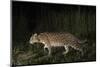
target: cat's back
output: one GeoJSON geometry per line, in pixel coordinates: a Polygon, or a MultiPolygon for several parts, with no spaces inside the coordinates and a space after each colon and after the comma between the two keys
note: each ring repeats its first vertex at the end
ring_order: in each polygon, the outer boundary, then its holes
{"type": "Polygon", "coordinates": [[[52,43],[70,43],[68,42],[72,43],[70,42],[75,42],[79,40],[73,35],[69,33],[65,32],[43,32],[45,33],[40,33],[40,37],[41,39],[46,41],[47,40],[48,40],[52,43]]]}

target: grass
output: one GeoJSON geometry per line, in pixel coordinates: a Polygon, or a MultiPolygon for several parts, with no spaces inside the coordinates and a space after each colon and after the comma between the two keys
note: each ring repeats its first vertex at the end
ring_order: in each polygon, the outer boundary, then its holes
{"type": "Polygon", "coordinates": [[[69,63],[76,62],[80,62],[95,61],[96,59],[96,46],[94,42],[93,41],[91,42],[87,42],[86,44],[82,45],[84,50],[84,55],[82,56],[79,51],[73,50],[75,49],[70,48],[70,52],[69,50],[68,54],[64,55],[61,53],[64,51],[63,47],[59,48],[52,48],[52,56],[47,56],[48,52],[49,51],[44,52],[43,47],[43,45],[42,44],[38,44],[30,45],[29,43],[25,42],[14,42],[13,44],[18,46],[13,46],[12,53],[12,64],[15,65],[33,65],[48,64],[63,63],[69,63]]]}

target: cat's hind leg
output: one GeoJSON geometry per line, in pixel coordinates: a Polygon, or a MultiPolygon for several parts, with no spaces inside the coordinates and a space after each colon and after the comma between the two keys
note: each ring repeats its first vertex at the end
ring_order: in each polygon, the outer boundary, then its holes
{"type": "Polygon", "coordinates": [[[63,52],[63,54],[67,54],[69,52],[69,48],[66,44],[64,47],[65,48],[65,52],[63,52]]]}

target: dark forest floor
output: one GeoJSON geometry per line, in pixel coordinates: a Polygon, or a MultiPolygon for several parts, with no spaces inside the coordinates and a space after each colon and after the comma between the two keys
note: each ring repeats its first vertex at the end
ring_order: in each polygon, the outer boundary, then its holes
{"type": "Polygon", "coordinates": [[[81,62],[96,61],[96,44],[92,42],[85,43],[83,46],[84,46],[83,48],[84,52],[84,56],[83,54],[82,56],[80,52],[75,50],[71,48],[70,47],[70,51],[65,55],[62,54],[63,50],[64,51],[63,47],[59,48],[52,48],[52,56],[47,56],[48,52],[49,51],[45,52],[44,53],[43,46],[41,44],[37,44],[31,45],[29,43],[25,42],[13,42],[15,43],[13,44],[18,46],[13,46],[12,53],[12,64],[15,65],[33,65],[48,64],[63,63],[68,63],[81,62]]]}

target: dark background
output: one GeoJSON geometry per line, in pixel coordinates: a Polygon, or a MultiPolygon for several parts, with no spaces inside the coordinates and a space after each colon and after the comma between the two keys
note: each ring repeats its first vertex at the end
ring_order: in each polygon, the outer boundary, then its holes
{"type": "MultiPolygon", "coordinates": [[[[80,39],[87,39],[88,41],[88,45],[90,42],[90,46],[89,44],[88,47],[92,46],[94,47],[91,47],[89,51],[93,50],[94,51],[93,55],[88,57],[88,62],[90,60],[95,60],[96,56],[95,51],[96,51],[95,49],[95,45],[92,45],[96,43],[96,6],[82,5],[73,5],[67,4],[69,5],[63,4],[54,4],[46,3],[30,2],[24,2],[12,1],[12,43],[13,41],[12,45],[14,49],[16,46],[20,46],[20,45],[29,41],[30,37],[32,34],[33,33],[38,32],[36,33],[45,32],[69,32],[73,34],[79,38],[80,39]]],[[[23,47],[18,47],[18,48],[22,48],[23,47]]],[[[87,59],[86,57],[88,56],[86,56],[85,59],[87,59]]],[[[23,46],[24,48],[24,45],[22,45],[23,46]]],[[[88,51],[87,53],[89,53],[88,51]]]]}

